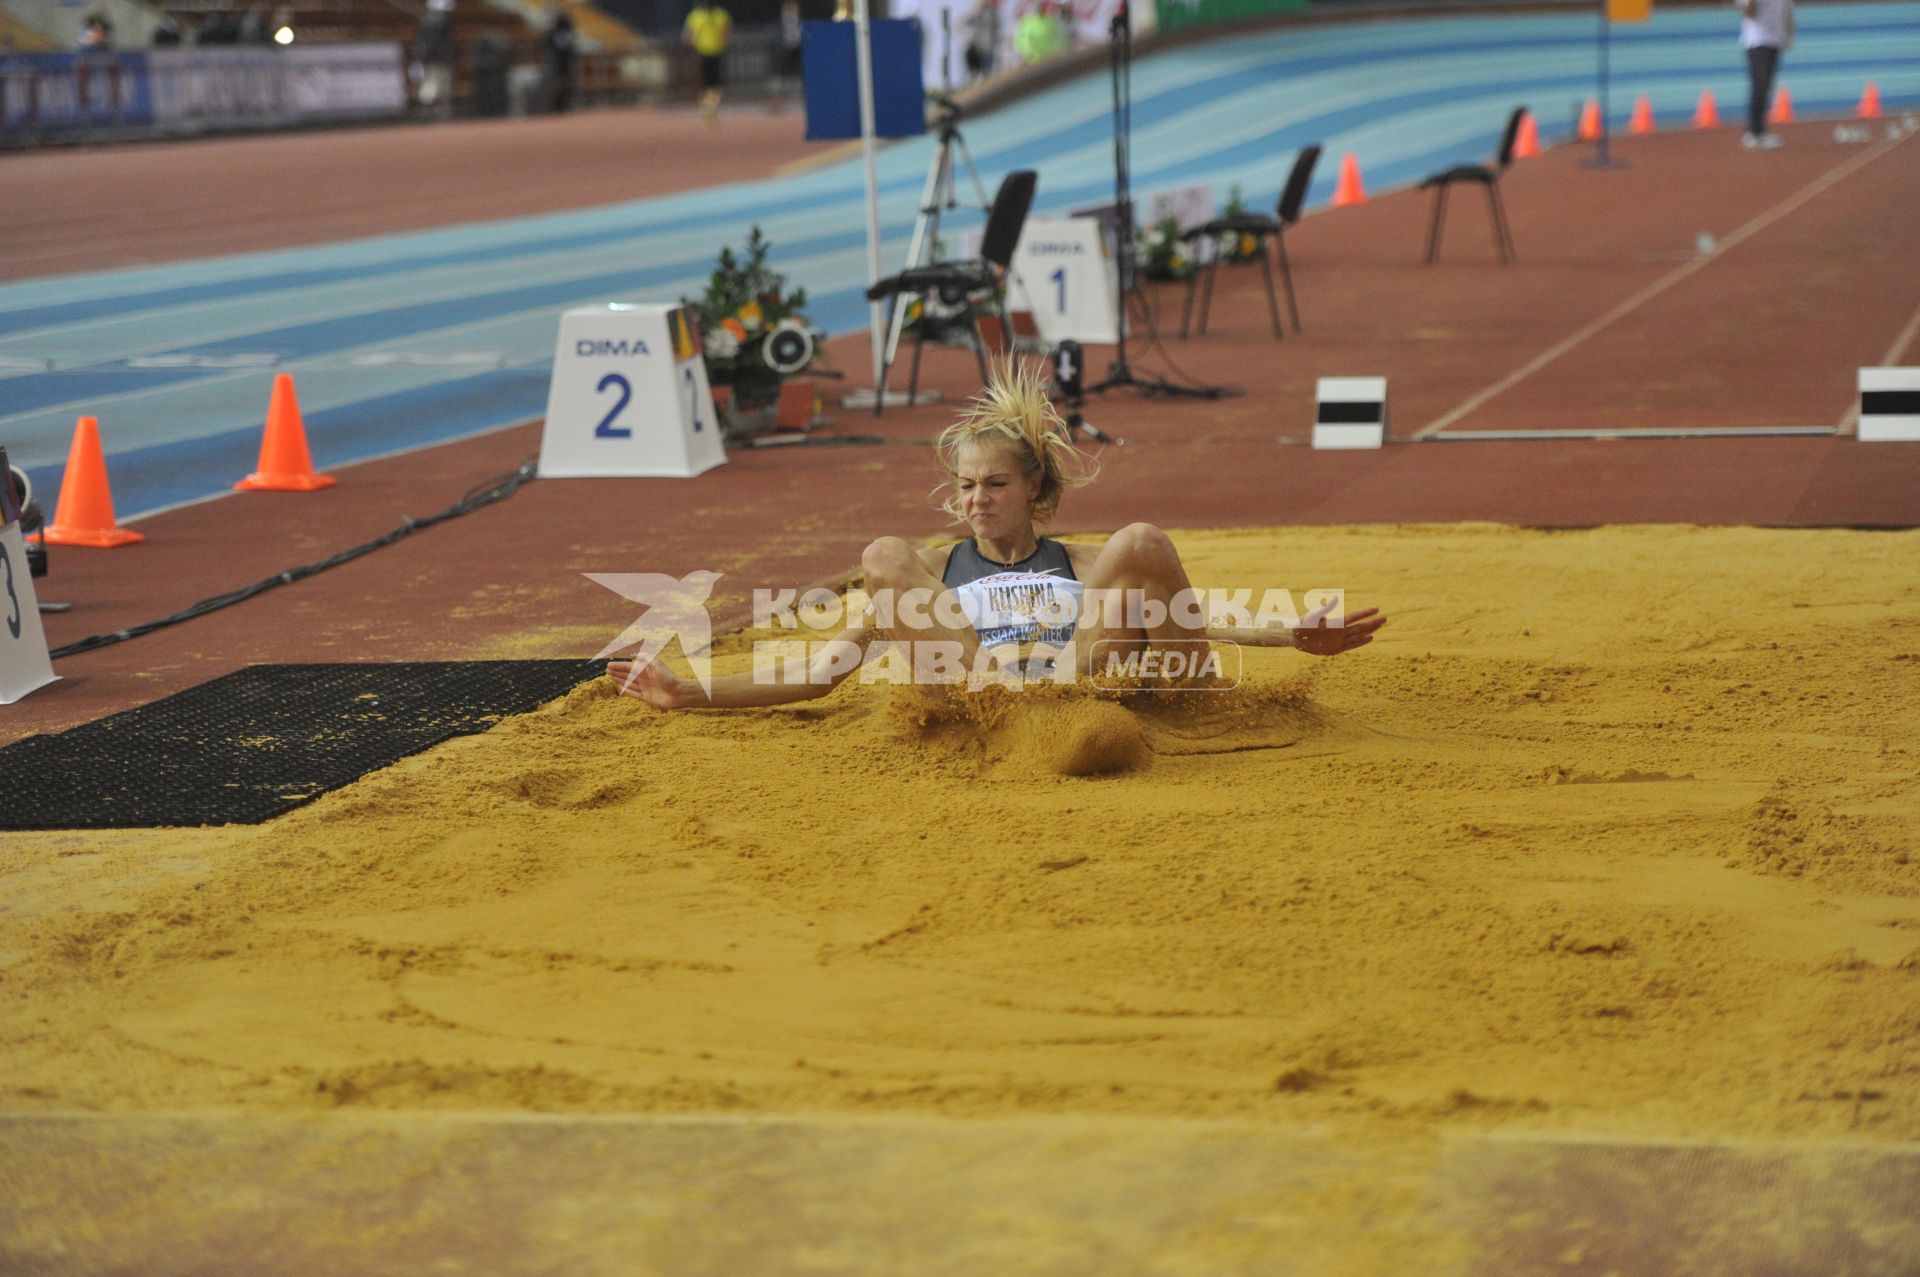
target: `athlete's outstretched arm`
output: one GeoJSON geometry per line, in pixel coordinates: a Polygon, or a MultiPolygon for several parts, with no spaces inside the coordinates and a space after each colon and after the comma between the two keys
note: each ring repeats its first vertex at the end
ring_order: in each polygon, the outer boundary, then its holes
{"type": "Polygon", "coordinates": [[[874,634],[862,624],[854,624],[821,645],[810,655],[804,681],[783,681],[784,667],[776,666],[770,679],[755,671],[717,676],[710,680],[710,693],[694,678],[676,675],[660,661],[639,668],[629,661],[611,661],[606,672],[624,694],[664,711],[694,708],[756,708],[808,701],[828,694],[859,667],[874,634]]]}
{"type": "Polygon", "coordinates": [[[1376,632],[1387,623],[1378,608],[1368,608],[1346,615],[1340,625],[1330,626],[1325,623],[1337,601],[1329,600],[1302,617],[1297,625],[1256,629],[1214,624],[1207,628],[1208,639],[1236,642],[1246,646],[1267,647],[1290,647],[1312,655],[1331,656],[1369,644],[1376,632]]]}

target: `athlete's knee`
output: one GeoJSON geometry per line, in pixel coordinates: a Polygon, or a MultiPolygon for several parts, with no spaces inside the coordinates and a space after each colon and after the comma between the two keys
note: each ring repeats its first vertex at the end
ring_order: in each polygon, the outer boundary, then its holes
{"type": "Polygon", "coordinates": [[[868,545],[863,553],[861,561],[868,591],[901,586],[909,580],[918,564],[918,559],[911,546],[902,538],[889,536],[877,539],[868,545]]]}
{"type": "Polygon", "coordinates": [[[1113,537],[1128,562],[1146,565],[1160,565],[1178,563],[1178,555],[1171,538],[1154,524],[1137,522],[1121,528],[1113,537]]]}

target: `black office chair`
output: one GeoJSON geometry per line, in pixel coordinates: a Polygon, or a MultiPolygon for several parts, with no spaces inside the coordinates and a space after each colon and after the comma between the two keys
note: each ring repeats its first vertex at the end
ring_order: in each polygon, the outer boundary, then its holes
{"type": "Polygon", "coordinates": [[[1500,178],[1511,164],[1518,133],[1527,108],[1523,106],[1515,108],[1509,118],[1495,164],[1457,166],[1425,178],[1420,189],[1433,188],[1436,193],[1430,230],[1426,264],[1437,261],[1449,189],[1457,181],[1481,183],[1487,191],[1497,250],[1501,264],[1510,264],[1516,255],[1499,188],[1500,178]]]}
{"type": "MultiPolygon", "coordinates": [[[[1283,188],[1273,216],[1245,213],[1222,217],[1184,232],[1181,239],[1189,244],[1211,237],[1250,234],[1256,239],[1256,252],[1264,273],[1270,312],[1276,339],[1284,336],[1276,299],[1271,262],[1265,242],[1272,238],[1280,263],[1290,314],[1297,334],[1301,329],[1284,238],[1285,229],[1299,220],[1313,171],[1323,148],[1317,143],[1301,149],[1283,188]]],[[[1204,269],[1205,287],[1201,308],[1199,330],[1205,334],[1215,278],[1221,254],[1217,246],[1211,260],[1204,269]]],[[[1182,317],[1181,338],[1187,338],[1192,309],[1202,272],[1199,268],[1189,275],[1182,317]]]]}
{"type": "MultiPolygon", "coordinates": [[[[1011,260],[1034,196],[1038,176],[1031,170],[1019,170],[1009,173],[1000,185],[990,208],[978,259],[935,263],[911,268],[875,283],[866,293],[869,300],[892,299],[894,306],[903,304],[901,295],[937,293],[948,306],[965,305],[983,383],[989,378],[985,347],[972,299],[975,293],[991,290],[1004,333],[1011,333],[1001,279],[1011,260]]],[[[915,328],[909,391],[909,403],[916,394],[926,324],[915,328]]],[[[875,416],[882,412],[888,377],[895,352],[886,352],[875,397],[875,416]]]]}

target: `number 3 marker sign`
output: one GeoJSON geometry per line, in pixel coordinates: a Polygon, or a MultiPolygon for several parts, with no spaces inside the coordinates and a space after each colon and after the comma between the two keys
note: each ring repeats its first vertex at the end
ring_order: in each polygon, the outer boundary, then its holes
{"type": "Polygon", "coordinates": [[[0,450],[0,704],[10,704],[56,679],[53,674],[19,524],[20,514],[10,479],[4,450],[0,450]]]}
{"type": "Polygon", "coordinates": [[[539,464],[541,477],[691,477],[726,462],[693,313],[679,306],[614,304],[568,310],[561,319],[539,464]]]}

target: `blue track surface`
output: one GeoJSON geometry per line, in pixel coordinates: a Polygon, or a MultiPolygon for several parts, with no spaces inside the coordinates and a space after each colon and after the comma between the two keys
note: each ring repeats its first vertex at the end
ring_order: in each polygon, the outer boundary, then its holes
{"type": "MultiPolygon", "coordinates": [[[[77,415],[100,417],[122,517],[220,493],[254,466],[272,372],[294,372],[316,461],[324,467],[478,433],[541,414],[559,311],[602,300],[669,301],[698,292],[721,245],[739,245],[757,221],[775,246],[774,264],[811,293],[810,314],[831,332],[863,328],[864,226],[859,165],[846,162],[798,176],[725,186],[599,209],[144,269],[50,278],[0,288],[0,440],[46,492],[54,492],[77,415]]],[[[1136,192],[1207,181],[1221,198],[1238,183],[1255,205],[1271,200],[1297,147],[1312,141],[1356,154],[1376,192],[1493,151],[1507,109],[1529,102],[1549,139],[1566,135],[1594,77],[1594,18],[1585,15],[1434,19],[1285,29],[1146,57],[1133,71],[1136,192]]],[[[1099,73],[967,124],[967,139],[988,189],[1010,168],[1039,169],[1038,212],[1060,213],[1110,196],[1111,138],[1107,78],[1099,73]]],[[[1920,107],[1920,4],[1807,5],[1783,77],[1803,115],[1849,113],[1867,79],[1877,80],[1888,109],[1920,107]]],[[[1635,95],[1646,92],[1664,123],[1682,124],[1705,88],[1736,116],[1746,83],[1729,11],[1677,10],[1614,34],[1614,102],[1620,127],[1635,95]]],[[[902,260],[933,143],[923,139],[887,148],[879,159],[886,263],[902,260]]],[[[1335,174],[1327,163],[1311,199],[1326,200],[1335,174]]]]}

